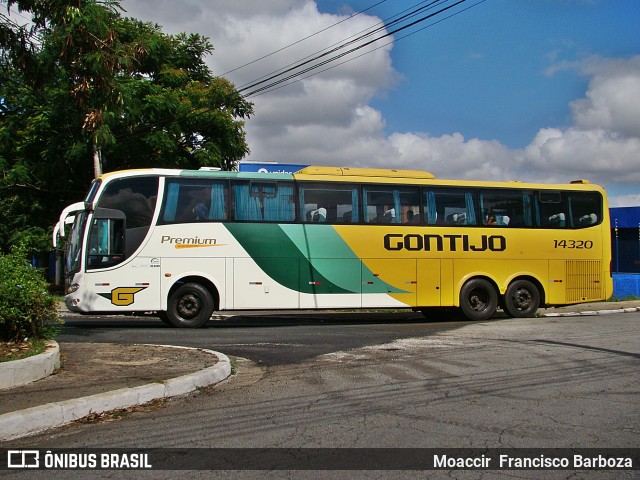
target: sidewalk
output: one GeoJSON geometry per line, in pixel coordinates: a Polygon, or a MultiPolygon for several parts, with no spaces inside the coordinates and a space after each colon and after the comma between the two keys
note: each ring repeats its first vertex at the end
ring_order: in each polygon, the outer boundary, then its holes
{"type": "MultiPolygon", "coordinates": [[[[60,346],[61,368],[52,375],[29,384],[0,391],[0,442],[36,433],[72,422],[84,417],[118,409],[123,409],[147,403],[151,401],[188,393],[198,388],[215,384],[227,378],[231,373],[230,360],[223,354],[209,350],[153,345],[124,345],[100,343],[64,343],[60,346]]],[[[30,357],[30,361],[37,362],[36,357],[30,357]]]]}
{"type": "MultiPolygon", "coordinates": [[[[199,387],[215,384],[228,377],[231,372],[229,359],[223,354],[206,350],[152,345],[127,345],[96,343],[66,343],[60,344],[61,366],[54,374],[33,383],[0,391],[0,441],[16,438],[75,421],[85,416],[146,403],[153,400],[187,393],[199,387]]],[[[640,311],[640,300],[635,301],[587,303],[565,307],[541,309],[538,313],[543,316],[587,315],[603,315],[611,313],[640,311]]]]}
{"type": "Polygon", "coordinates": [[[640,300],[627,300],[629,301],[607,302],[601,302],[587,303],[572,305],[556,308],[547,308],[538,310],[538,315],[543,316],[558,316],[579,314],[582,315],[592,315],[627,312],[640,311],[640,300]]]}

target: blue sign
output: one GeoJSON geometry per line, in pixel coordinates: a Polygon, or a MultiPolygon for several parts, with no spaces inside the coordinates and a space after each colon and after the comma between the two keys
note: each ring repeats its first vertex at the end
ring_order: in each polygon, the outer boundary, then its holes
{"type": "Polygon", "coordinates": [[[640,227],[640,206],[636,206],[632,207],[614,207],[610,208],[610,212],[611,228],[617,226],[620,228],[636,228],[640,227]]]}
{"type": "Polygon", "coordinates": [[[308,165],[293,164],[270,162],[239,162],[239,172],[275,173],[286,174],[292,174],[308,166],[308,165]]]}

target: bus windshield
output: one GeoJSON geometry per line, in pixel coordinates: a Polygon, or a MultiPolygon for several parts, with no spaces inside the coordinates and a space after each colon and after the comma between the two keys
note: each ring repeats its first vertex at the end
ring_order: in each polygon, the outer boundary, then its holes
{"type": "Polygon", "coordinates": [[[66,247],[65,259],[66,258],[65,270],[67,274],[80,270],[83,237],[87,216],[87,211],[83,211],[76,214],[68,241],[66,247]]]}

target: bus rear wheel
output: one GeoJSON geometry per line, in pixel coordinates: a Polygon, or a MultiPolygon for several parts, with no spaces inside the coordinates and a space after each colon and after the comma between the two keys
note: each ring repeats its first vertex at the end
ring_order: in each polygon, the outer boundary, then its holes
{"type": "Polygon", "coordinates": [[[469,319],[474,321],[485,320],[491,318],[497,310],[498,298],[497,292],[493,285],[489,281],[479,278],[469,280],[464,284],[460,292],[460,307],[464,315],[469,319]]]}
{"type": "Polygon", "coordinates": [[[168,306],[166,314],[170,323],[176,327],[189,328],[198,328],[203,326],[209,321],[214,310],[214,301],[212,296],[208,289],[197,283],[186,283],[173,292],[168,301],[168,306]]]}
{"type": "Polygon", "coordinates": [[[538,288],[532,283],[526,280],[517,280],[512,283],[508,287],[504,297],[504,308],[508,315],[518,318],[531,317],[536,313],[540,305],[541,297],[538,288]]]}

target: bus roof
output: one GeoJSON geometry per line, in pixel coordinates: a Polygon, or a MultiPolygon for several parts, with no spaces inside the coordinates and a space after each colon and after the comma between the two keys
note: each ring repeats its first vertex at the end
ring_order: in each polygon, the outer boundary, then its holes
{"type": "Polygon", "coordinates": [[[434,175],[428,172],[416,170],[384,169],[339,167],[312,166],[308,166],[293,174],[295,178],[301,177],[305,175],[320,175],[343,176],[371,177],[388,178],[419,179],[435,179],[434,175]]]}
{"type": "Polygon", "coordinates": [[[494,187],[503,188],[507,187],[528,188],[584,190],[603,190],[600,186],[592,184],[587,180],[576,180],[566,183],[556,183],[552,184],[532,182],[523,182],[515,180],[507,181],[483,181],[452,179],[437,179],[432,173],[416,170],[363,168],[320,166],[307,166],[292,174],[286,173],[234,172],[217,170],[207,167],[197,170],[153,168],[116,171],[103,174],[99,179],[106,180],[114,177],[143,176],[154,175],[165,176],[237,179],[270,181],[285,180],[319,181],[327,180],[343,182],[381,182],[395,184],[413,183],[417,184],[432,183],[441,185],[460,186],[467,186],[472,185],[483,188],[494,187]]]}

